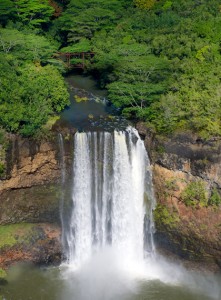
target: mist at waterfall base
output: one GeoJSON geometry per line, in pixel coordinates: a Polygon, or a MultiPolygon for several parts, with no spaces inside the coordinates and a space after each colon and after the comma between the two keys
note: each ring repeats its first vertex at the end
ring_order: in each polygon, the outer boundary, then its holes
{"type": "MultiPolygon", "coordinates": [[[[158,254],[155,249],[153,240],[154,224],[152,214],[155,204],[150,165],[144,145],[135,129],[129,128],[125,131],[76,133],[74,139],[73,179],[71,193],[71,211],[69,215],[63,211],[62,222],[64,227],[63,236],[63,242],[67,261],[60,267],[63,286],[59,299],[69,300],[73,299],[80,300],[96,300],[151,299],[156,300],[165,299],[189,299],[221,299],[220,280],[212,276],[200,275],[186,270],[181,266],[173,264],[158,254]]],[[[65,172],[63,168],[62,179],[63,184],[67,180],[65,172]]]]}

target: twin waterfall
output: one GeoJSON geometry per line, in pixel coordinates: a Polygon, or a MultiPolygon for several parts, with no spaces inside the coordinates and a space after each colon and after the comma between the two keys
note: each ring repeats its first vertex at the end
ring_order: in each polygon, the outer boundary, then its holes
{"type": "MultiPolygon", "coordinates": [[[[68,264],[78,268],[84,264],[93,254],[98,252],[107,247],[113,249],[122,257],[126,256],[129,261],[141,261],[146,256],[153,255],[154,251],[153,235],[154,225],[152,218],[152,211],[155,203],[154,198],[149,160],[143,142],[135,129],[130,127],[125,131],[103,132],[77,132],[74,136],[73,155],[73,166],[71,182],[71,200],[69,204],[68,209],[64,209],[66,196],[62,195],[62,206],[61,213],[62,217],[64,249],[68,264]]],[[[60,160],[63,167],[62,174],[62,185],[67,180],[65,170],[64,160],[60,160]]],[[[65,151],[64,150],[61,136],[59,137],[61,152],[65,151]]]]}

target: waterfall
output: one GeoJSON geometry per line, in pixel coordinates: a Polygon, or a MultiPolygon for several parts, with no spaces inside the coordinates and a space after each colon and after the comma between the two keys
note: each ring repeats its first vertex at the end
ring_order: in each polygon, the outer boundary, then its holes
{"type": "Polygon", "coordinates": [[[63,137],[61,133],[59,133],[58,136],[58,141],[60,152],[60,159],[61,177],[61,189],[60,208],[60,216],[62,231],[62,244],[64,249],[65,247],[65,239],[64,241],[65,235],[65,231],[64,212],[64,208],[65,190],[66,172],[65,153],[64,148],[64,144],[63,137]]]}
{"type": "Polygon", "coordinates": [[[152,211],[155,204],[152,183],[151,173],[149,160],[143,142],[135,129],[129,127],[126,131],[102,132],[77,132],[74,136],[74,144],[71,213],[68,227],[63,233],[67,242],[66,253],[67,259],[69,264],[79,267],[91,257],[93,253],[107,246],[114,249],[122,257],[126,256],[128,260],[143,260],[144,256],[154,254],[153,234],[154,228],[153,224],[152,211]]]}

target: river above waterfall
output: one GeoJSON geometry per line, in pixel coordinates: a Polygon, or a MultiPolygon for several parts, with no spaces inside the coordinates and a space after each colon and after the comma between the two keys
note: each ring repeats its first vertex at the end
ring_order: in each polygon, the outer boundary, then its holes
{"type": "Polygon", "coordinates": [[[115,129],[124,130],[128,125],[128,121],[121,117],[119,113],[119,110],[111,105],[107,99],[107,90],[102,90],[97,87],[96,82],[93,78],[89,76],[75,75],[69,75],[66,79],[69,89],[70,97],[70,101],[71,105],[64,110],[61,115],[61,119],[64,123],[64,126],[72,126],[80,131],[101,130],[112,131],[115,129]]]}

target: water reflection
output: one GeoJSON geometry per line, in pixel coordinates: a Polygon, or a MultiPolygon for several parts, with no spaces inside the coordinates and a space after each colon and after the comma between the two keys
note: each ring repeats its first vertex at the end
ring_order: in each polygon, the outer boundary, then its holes
{"type": "Polygon", "coordinates": [[[66,80],[69,87],[70,99],[71,103],[70,107],[66,108],[61,115],[61,118],[65,125],[69,124],[80,131],[95,130],[101,130],[112,131],[116,129],[124,130],[128,125],[128,121],[120,116],[118,110],[111,105],[106,99],[107,93],[105,90],[99,90],[96,86],[96,82],[90,77],[85,77],[78,75],[69,76],[66,80]]]}
{"type": "Polygon", "coordinates": [[[58,269],[55,268],[51,269],[39,269],[29,265],[22,264],[14,267],[9,270],[9,273],[7,278],[8,284],[4,286],[0,287],[0,299],[3,300],[52,300],[57,299],[58,290],[60,289],[63,283],[59,277],[58,269]]]}

